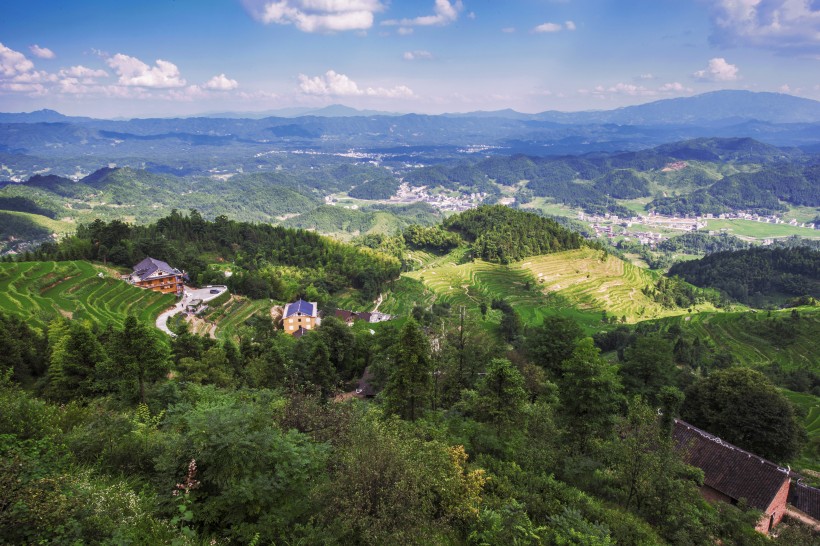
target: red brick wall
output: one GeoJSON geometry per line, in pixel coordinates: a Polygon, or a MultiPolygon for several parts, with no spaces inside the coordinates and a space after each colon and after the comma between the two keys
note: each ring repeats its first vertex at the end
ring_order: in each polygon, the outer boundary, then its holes
{"type": "Polygon", "coordinates": [[[764,515],[756,527],[757,530],[763,533],[769,533],[770,520],[773,527],[780,523],[786,512],[786,505],[789,491],[790,479],[785,479],[783,484],[766,510],[764,515]],[[774,515],[773,521],[770,517],[774,515]]]}

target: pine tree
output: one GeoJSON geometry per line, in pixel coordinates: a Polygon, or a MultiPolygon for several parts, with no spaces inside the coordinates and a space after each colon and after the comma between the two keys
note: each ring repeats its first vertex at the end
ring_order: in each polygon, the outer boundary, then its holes
{"type": "Polygon", "coordinates": [[[432,380],[431,376],[433,369],[428,340],[420,327],[414,320],[410,319],[402,328],[399,337],[399,341],[393,352],[393,367],[390,373],[385,390],[385,400],[387,412],[394,413],[407,420],[414,420],[422,414],[431,394],[432,380]]]}

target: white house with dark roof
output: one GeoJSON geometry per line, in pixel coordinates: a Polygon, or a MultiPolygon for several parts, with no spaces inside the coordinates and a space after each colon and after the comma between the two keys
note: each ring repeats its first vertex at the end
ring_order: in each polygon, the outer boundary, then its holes
{"type": "Polygon", "coordinates": [[[163,261],[148,257],[134,266],[133,271],[127,278],[130,283],[140,287],[164,293],[182,294],[183,290],[184,273],[163,261]]]}
{"type": "Polygon", "coordinates": [[[301,330],[301,334],[318,326],[321,321],[318,315],[318,307],[316,302],[308,302],[300,299],[295,302],[287,304],[285,307],[283,317],[283,327],[285,332],[293,335],[301,330]]]}

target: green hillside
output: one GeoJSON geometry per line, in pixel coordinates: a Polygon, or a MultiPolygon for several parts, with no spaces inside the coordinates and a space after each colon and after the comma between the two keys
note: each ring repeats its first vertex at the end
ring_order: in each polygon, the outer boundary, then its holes
{"type": "Polygon", "coordinates": [[[730,352],[742,366],[763,367],[778,363],[783,370],[802,368],[820,372],[820,354],[817,350],[817,338],[820,333],[820,309],[802,308],[798,310],[798,319],[793,318],[792,311],[713,313],[701,313],[666,319],[678,323],[685,332],[710,342],[720,349],[730,352]]]}
{"type": "Polygon", "coordinates": [[[49,320],[59,315],[81,320],[87,319],[104,325],[109,324],[121,325],[128,314],[135,314],[142,320],[153,323],[156,316],[176,300],[173,295],[165,295],[131,286],[125,282],[111,276],[108,270],[83,261],[65,262],[44,262],[0,263],[0,310],[20,316],[32,324],[42,328],[49,320]],[[102,272],[104,277],[97,276],[102,272]]]}
{"type": "Polygon", "coordinates": [[[384,302],[382,311],[407,315],[415,304],[429,304],[436,300],[477,310],[482,301],[488,304],[494,299],[505,299],[510,302],[525,323],[533,325],[540,323],[544,317],[557,314],[574,318],[591,330],[600,329],[602,312],[619,317],[625,316],[629,322],[687,313],[686,309],[666,309],[641,292],[656,280],[657,275],[597,250],[585,248],[529,258],[509,265],[495,264],[479,260],[459,264],[464,249],[457,250],[444,257],[434,258],[423,252],[414,252],[412,258],[426,263],[421,269],[404,274],[384,302]]]}

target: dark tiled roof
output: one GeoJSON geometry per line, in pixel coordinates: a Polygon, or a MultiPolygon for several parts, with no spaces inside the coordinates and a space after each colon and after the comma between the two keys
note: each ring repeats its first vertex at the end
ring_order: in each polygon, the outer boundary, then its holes
{"type": "Polygon", "coordinates": [[[347,322],[353,320],[355,313],[351,311],[340,309],[336,309],[335,313],[335,317],[347,322]]]}
{"type": "Polygon", "coordinates": [[[301,299],[287,305],[285,311],[285,318],[295,315],[297,313],[301,313],[304,315],[315,316],[314,309],[314,305],[311,303],[301,299]]]}
{"type": "Polygon", "coordinates": [[[141,280],[152,274],[158,270],[162,270],[169,274],[181,275],[182,273],[178,270],[172,267],[164,261],[154,259],[150,257],[147,257],[136,265],[133,267],[133,274],[137,275],[141,280]]]}
{"type": "Polygon", "coordinates": [[[292,335],[296,338],[300,338],[306,334],[309,330],[305,329],[305,328],[300,326],[296,331],[294,331],[292,335]]]}
{"type": "Polygon", "coordinates": [[[369,322],[371,318],[371,313],[369,312],[358,312],[360,313],[356,313],[356,317],[360,320],[362,320],[366,322],[369,322]]]}
{"type": "Polygon", "coordinates": [[[687,423],[677,420],[674,429],[673,436],[679,451],[687,464],[702,469],[705,475],[704,484],[736,500],[744,498],[752,508],[765,511],[789,475],[788,469],[782,468],[763,458],[743,450],[687,423]]]}
{"type": "Polygon", "coordinates": [[[815,519],[820,520],[820,489],[818,489],[793,481],[790,486],[788,501],[794,507],[815,519]]]}

